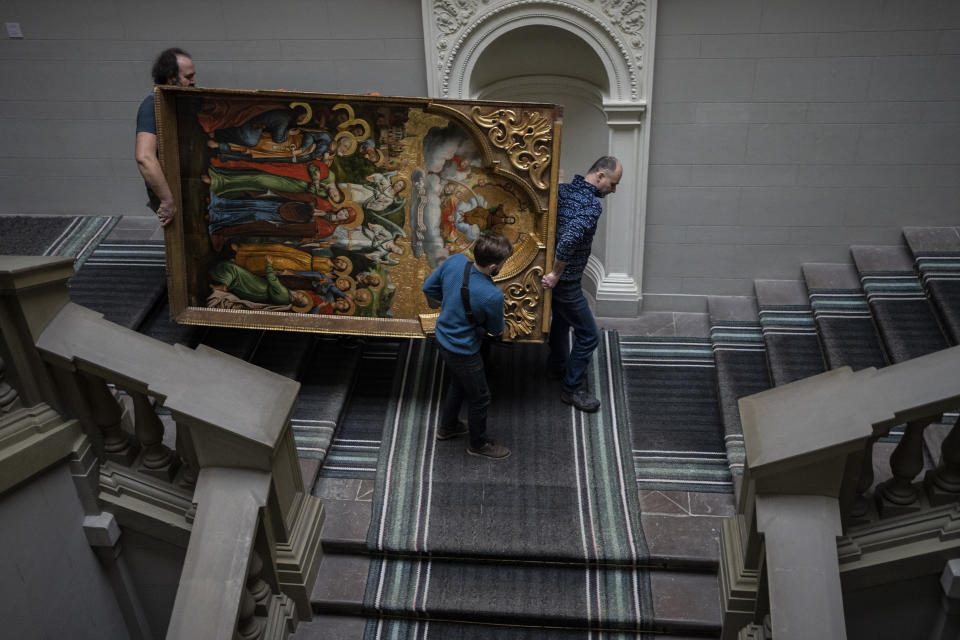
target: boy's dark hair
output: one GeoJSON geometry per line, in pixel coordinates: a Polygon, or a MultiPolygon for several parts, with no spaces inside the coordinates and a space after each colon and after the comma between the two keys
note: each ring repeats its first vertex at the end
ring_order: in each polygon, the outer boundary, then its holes
{"type": "Polygon", "coordinates": [[[505,237],[499,234],[490,232],[484,232],[479,237],[474,245],[473,252],[476,264],[480,267],[485,267],[501,263],[511,256],[513,252],[513,247],[509,240],[505,237]]]}
{"type": "Polygon", "coordinates": [[[597,173],[603,171],[609,174],[614,172],[618,165],[618,160],[612,156],[602,156],[594,162],[588,171],[586,175],[597,173]]]}
{"type": "Polygon", "coordinates": [[[155,85],[165,85],[170,83],[170,78],[177,78],[179,75],[179,68],[177,56],[191,57],[187,52],[179,48],[173,47],[165,50],[159,54],[154,63],[152,69],[152,76],[155,85]]]}

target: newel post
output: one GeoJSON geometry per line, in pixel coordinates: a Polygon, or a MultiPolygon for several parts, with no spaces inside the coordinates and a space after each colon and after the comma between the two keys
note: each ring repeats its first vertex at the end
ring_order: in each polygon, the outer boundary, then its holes
{"type": "Polygon", "coordinates": [[[62,413],[55,385],[35,346],[37,339],[53,318],[70,301],[66,281],[74,275],[73,260],[68,258],[16,256],[0,256],[0,358],[6,363],[5,382],[18,392],[20,405],[29,407],[44,402],[62,413]]]}

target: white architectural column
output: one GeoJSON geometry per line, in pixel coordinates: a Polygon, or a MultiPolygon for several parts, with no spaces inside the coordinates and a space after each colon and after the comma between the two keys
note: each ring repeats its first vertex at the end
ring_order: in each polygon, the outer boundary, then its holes
{"type": "Polygon", "coordinates": [[[640,311],[646,199],[647,150],[644,103],[604,103],[609,131],[609,154],[618,158],[623,166],[623,176],[616,193],[605,198],[605,232],[603,254],[592,259],[586,275],[596,283],[596,313],[603,316],[633,317],[640,311]]]}

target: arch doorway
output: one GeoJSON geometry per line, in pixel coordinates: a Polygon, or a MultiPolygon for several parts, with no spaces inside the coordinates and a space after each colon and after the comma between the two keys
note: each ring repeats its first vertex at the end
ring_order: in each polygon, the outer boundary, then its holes
{"type": "MultiPolygon", "coordinates": [[[[503,34],[487,46],[471,70],[469,92],[472,98],[510,102],[548,102],[562,105],[564,109],[560,161],[560,182],[568,182],[577,174],[584,174],[594,160],[609,152],[607,117],[603,108],[603,98],[608,92],[607,73],[599,57],[582,39],[560,28],[539,25],[519,28],[503,34]]],[[[593,248],[595,255],[604,255],[606,215],[600,221],[593,248]]],[[[587,279],[586,283],[595,295],[597,283],[587,279]]]]}
{"type": "Polygon", "coordinates": [[[603,110],[603,96],[608,92],[606,72],[598,56],[580,38],[561,29],[547,26],[528,26],[508,32],[491,43],[479,57],[471,72],[469,92],[472,98],[485,100],[547,102],[564,106],[560,168],[562,182],[570,181],[575,173],[584,173],[592,161],[608,152],[608,133],[606,116],[603,110]]]}
{"type": "Polygon", "coordinates": [[[610,154],[620,159],[625,172],[615,197],[607,200],[584,279],[585,289],[595,294],[599,315],[633,316],[640,308],[646,199],[646,177],[649,139],[646,112],[647,96],[652,80],[650,66],[642,64],[644,51],[651,56],[656,2],[599,5],[585,0],[482,0],[466,0],[456,3],[423,0],[428,90],[437,97],[487,99],[508,102],[550,102],[565,106],[559,167],[563,183],[586,171],[596,158],[610,154]]]}

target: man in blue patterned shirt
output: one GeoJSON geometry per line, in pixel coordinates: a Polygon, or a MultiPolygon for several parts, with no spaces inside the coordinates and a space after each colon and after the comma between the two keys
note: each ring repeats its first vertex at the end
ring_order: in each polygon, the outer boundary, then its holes
{"type": "Polygon", "coordinates": [[[549,377],[562,378],[561,400],[583,411],[594,412],[600,408],[600,402],[586,387],[587,370],[590,358],[599,343],[599,331],[581,287],[582,275],[591,251],[592,243],[602,209],[600,199],[615,191],[622,176],[622,166],[616,158],[605,155],[595,162],[585,176],[576,175],[573,181],[559,186],[557,211],[555,253],[552,270],[542,278],[542,285],[548,289],[553,289],[552,304],[552,321],[549,339],[550,353],[547,364],[549,377]],[[569,331],[572,327],[575,334],[572,350],[569,343],[569,331]]]}

